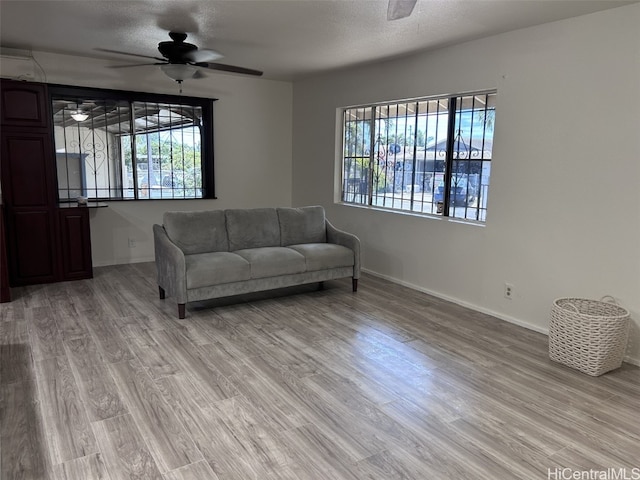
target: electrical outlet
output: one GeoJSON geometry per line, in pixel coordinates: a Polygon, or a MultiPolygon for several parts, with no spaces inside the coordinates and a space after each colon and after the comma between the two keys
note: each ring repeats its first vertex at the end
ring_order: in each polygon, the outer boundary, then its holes
{"type": "Polygon", "coordinates": [[[508,283],[505,282],[504,287],[504,297],[508,299],[512,299],[513,297],[514,292],[514,288],[512,284],[508,283]]]}
{"type": "Polygon", "coordinates": [[[128,244],[129,248],[135,248],[136,246],[136,240],[132,238],[129,238],[128,240],[128,244]]]}

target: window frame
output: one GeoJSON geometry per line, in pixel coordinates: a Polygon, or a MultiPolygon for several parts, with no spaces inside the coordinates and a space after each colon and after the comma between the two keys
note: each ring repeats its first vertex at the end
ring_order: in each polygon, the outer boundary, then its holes
{"type": "MultiPolygon", "coordinates": [[[[493,139],[495,132],[495,120],[497,89],[489,89],[461,93],[429,96],[346,106],[338,108],[338,155],[339,175],[336,179],[335,201],[344,205],[384,210],[397,213],[447,219],[484,225],[488,210],[486,205],[493,154],[493,139]],[[428,184],[422,179],[422,189],[431,184],[432,190],[431,201],[425,200],[424,192],[416,182],[416,165],[420,162],[427,162],[427,155],[419,159],[417,152],[419,138],[418,125],[419,112],[401,114],[400,110],[408,105],[446,101],[446,149],[442,152],[434,145],[433,171],[428,184]],[[380,195],[380,190],[376,190],[381,162],[388,170],[392,147],[403,147],[405,151],[402,155],[402,176],[409,172],[404,170],[407,159],[412,161],[411,186],[402,181],[402,187],[409,187],[410,196],[399,198],[400,207],[395,206],[398,189],[397,179],[392,175],[392,182],[387,184],[387,170],[382,173],[385,182],[383,192],[391,185],[391,196],[380,195]],[[471,186],[476,197],[476,206],[469,206],[473,200],[464,200],[464,217],[455,210],[460,207],[451,193],[454,178],[466,177],[465,193],[471,186]],[[404,125],[404,135],[409,124],[410,141],[397,142],[398,127],[394,123],[403,118],[407,119],[415,115],[416,122],[404,125]],[[438,174],[442,175],[445,190],[439,194],[444,197],[442,202],[435,202],[435,187],[438,174]],[[381,120],[391,121],[386,126],[387,135],[391,124],[396,132],[381,142],[380,133],[384,128],[377,124],[381,120]],[[461,135],[461,119],[470,114],[470,130],[468,139],[461,135]],[[472,136],[477,115],[482,115],[482,137],[472,136]],[[437,153],[444,154],[444,171],[436,170],[437,153]],[[493,105],[482,108],[476,107],[476,100],[482,96],[493,105]],[[347,138],[355,127],[355,143],[347,143],[347,138]],[[395,115],[378,114],[383,108],[395,110],[395,115]],[[472,183],[470,168],[479,168],[482,173],[474,172],[475,179],[472,183]],[[479,149],[475,147],[480,141],[482,146],[479,157],[472,158],[479,149]],[[463,101],[471,99],[472,107],[463,108],[463,101]],[[358,168],[367,176],[358,182],[358,168]],[[460,170],[461,162],[467,163],[466,172],[460,170]],[[462,157],[461,142],[468,156],[462,157]],[[421,209],[414,209],[414,202],[422,204],[421,209]],[[468,211],[475,211],[475,218],[468,216],[468,211]],[[413,151],[411,159],[406,156],[409,149],[413,151]],[[360,156],[365,166],[357,166],[360,156]],[[357,120],[347,120],[348,113],[357,120]],[[358,127],[363,140],[358,140],[358,127]],[[425,211],[425,205],[430,205],[430,211],[425,211]],[[422,192],[422,200],[415,197],[422,192]],[[488,175],[484,170],[485,163],[488,168],[488,175]],[[390,197],[391,206],[385,205],[390,197]],[[410,204],[409,208],[403,207],[403,203],[410,204]],[[472,162],[480,162],[479,165],[472,166],[472,162]],[[379,150],[383,152],[384,158],[380,157],[379,150]],[[490,141],[489,150],[484,148],[490,141]],[[486,178],[486,185],[480,182],[486,178]],[[347,200],[351,194],[354,200],[347,200]],[[361,191],[366,184],[366,192],[361,191]]],[[[441,110],[430,113],[428,106],[425,116],[435,115],[436,131],[441,110]]],[[[428,149],[425,130],[422,139],[424,152],[428,149]]],[[[442,143],[435,134],[436,145],[442,143]]],[[[392,170],[397,171],[396,164],[392,170]]]]}
{"type": "MultiPolygon", "coordinates": [[[[135,102],[178,104],[200,107],[202,109],[201,141],[202,196],[190,198],[141,198],[136,194],[132,199],[123,195],[119,197],[97,197],[94,201],[114,201],[189,200],[216,199],[215,190],[213,108],[213,103],[218,99],[210,98],[121,90],[74,86],[58,84],[48,84],[48,99],[51,110],[52,122],[53,126],[53,97],[92,98],[90,99],[125,101],[131,105],[135,102]]],[[[57,193],[59,203],[70,203],[76,201],[72,199],[61,199],[57,193]]],[[[135,189],[138,190],[136,175],[134,174],[135,189]]]]}

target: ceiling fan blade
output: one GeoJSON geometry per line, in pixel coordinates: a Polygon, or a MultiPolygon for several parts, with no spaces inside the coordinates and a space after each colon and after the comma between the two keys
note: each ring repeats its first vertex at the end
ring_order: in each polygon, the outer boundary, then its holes
{"type": "Polygon", "coordinates": [[[199,67],[207,68],[213,70],[223,71],[233,73],[244,74],[248,75],[259,76],[263,75],[263,72],[261,71],[240,67],[229,65],[217,63],[200,62],[192,64],[199,67]]]}
{"type": "Polygon", "coordinates": [[[110,53],[115,53],[115,54],[131,56],[142,58],[152,59],[160,61],[167,61],[163,58],[158,57],[136,54],[109,49],[97,48],[94,50],[110,53]]]}
{"type": "Polygon", "coordinates": [[[168,63],[166,62],[157,62],[155,63],[144,63],[136,64],[116,65],[112,65],[105,67],[108,68],[116,69],[134,67],[143,66],[160,65],[164,65],[168,63]]]}
{"type": "Polygon", "coordinates": [[[387,20],[394,20],[404,18],[410,16],[416,4],[417,0],[389,0],[388,7],[387,16],[387,20]]]}
{"type": "Polygon", "coordinates": [[[210,62],[224,57],[220,52],[209,49],[199,49],[186,54],[185,56],[189,61],[194,62],[210,62]]]}

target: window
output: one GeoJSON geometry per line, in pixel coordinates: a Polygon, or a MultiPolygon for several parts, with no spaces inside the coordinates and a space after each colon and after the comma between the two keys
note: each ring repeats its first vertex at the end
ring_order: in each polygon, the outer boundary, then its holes
{"type": "Polygon", "coordinates": [[[92,200],[125,200],[214,198],[212,126],[212,100],[199,98],[56,86],[50,86],[50,92],[54,127],[59,201],[73,201],[79,196],[86,196],[92,200]]]}
{"type": "Polygon", "coordinates": [[[459,96],[429,98],[381,104],[350,107],[343,110],[342,186],[341,198],[343,202],[485,222],[486,208],[492,153],[496,92],[487,92],[459,96]]]}

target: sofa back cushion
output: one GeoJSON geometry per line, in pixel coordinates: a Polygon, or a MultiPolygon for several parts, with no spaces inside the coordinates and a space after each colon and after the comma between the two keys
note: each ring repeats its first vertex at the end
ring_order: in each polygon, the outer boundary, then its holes
{"type": "Polygon", "coordinates": [[[170,239],[186,254],[195,254],[209,252],[220,252],[229,250],[224,211],[220,210],[211,210],[207,211],[165,212],[163,219],[164,227],[170,239]]]}
{"type": "Polygon", "coordinates": [[[256,209],[231,209],[225,210],[230,251],[252,248],[280,246],[280,231],[277,212],[275,208],[258,208],[256,209]]]}
{"type": "Polygon", "coordinates": [[[326,243],[325,212],[323,206],[308,206],[310,207],[292,208],[277,208],[280,225],[281,246],[285,246],[308,243],[326,243]]]}

